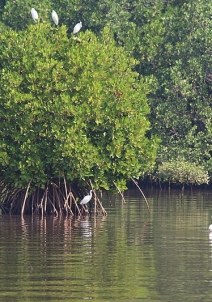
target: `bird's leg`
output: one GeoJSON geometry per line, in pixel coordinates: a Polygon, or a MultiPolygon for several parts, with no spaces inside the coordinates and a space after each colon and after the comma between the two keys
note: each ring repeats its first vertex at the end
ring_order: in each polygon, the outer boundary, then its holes
{"type": "Polygon", "coordinates": [[[83,206],[85,205],[82,205],[82,210],[83,208],[84,213],[89,213],[87,206],[88,205],[83,206]]]}
{"type": "Polygon", "coordinates": [[[89,215],[89,211],[87,205],[86,203],[86,205],[86,211],[89,215]]]}
{"type": "Polygon", "coordinates": [[[86,204],[85,206],[83,205],[82,205],[82,208],[85,214],[88,213],[89,215],[89,212],[86,204]]]}

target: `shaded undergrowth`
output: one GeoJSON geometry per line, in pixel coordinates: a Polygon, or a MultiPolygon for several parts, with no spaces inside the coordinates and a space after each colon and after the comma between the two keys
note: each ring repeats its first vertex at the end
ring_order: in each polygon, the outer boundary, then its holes
{"type": "MultiPolygon", "coordinates": [[[[80,200],[87,194],[86,190],[75,185],[72,186],[64,180],[55,180],[47,184],[46,184],[45,188],[41,188],[35,187],[29,182],[27,188],[23,189],[11,187],[11,185],[5,184],[3,180],[0,183],[0,206],[3,214],[27,214],[50,215],[58,216],[61,215],[84,215],[88,213],[87,209],[82,207],[78,202],[80,200]]],[[[94,214],[102,213],[104,215],[108,215],[102,204],[95,190],[92,198],[94,204],[93,209],[94,214]]]]}

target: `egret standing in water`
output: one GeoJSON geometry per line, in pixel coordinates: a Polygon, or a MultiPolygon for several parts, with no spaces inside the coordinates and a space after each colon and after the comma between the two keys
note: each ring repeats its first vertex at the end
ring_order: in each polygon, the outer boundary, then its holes
{"type": "Polygon", "coordinates": [[[73,34],[75,34],[79,32],[82,27],[82,22],[81,21],[75,25],[73,30],[73,34]]]}
{"type": "Polygon", "coordinates": [[[90,190],[90,193],[83,198],[80,202],[80,206],[81,204],[83,208],[85,211],[84,204],[86,207],[87,210],[87,203],[91,200],[92,196],[92,192],[94,191],[90,190]]]}
{"type": "Polygon", "coordinates": [[[90,190],[90,193],[83,198],[80,202],[81,205],[85,205],[90,201],[92,197],[92,192],[94,191],[90,190]]]}
{"type": "Polygon", "coordinates": [[[37,22],[39,18],[38,19],[38,14],[36,10],[33,8],[31,10],[31,14],[34,21],[37,22]]]}
{"type": "Polygon", "coordinates": [[[56,26],[58,25],[59,21],[59,19],[57,14],[53,9],[51,14],[52,18],[52,19],[56,26]]]}

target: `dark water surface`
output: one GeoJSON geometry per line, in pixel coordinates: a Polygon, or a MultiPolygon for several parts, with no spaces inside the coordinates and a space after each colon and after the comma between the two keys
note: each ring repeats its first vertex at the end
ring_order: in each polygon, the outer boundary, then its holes
{"type": "Polygon", "coordinates": [[[112,196],[110,204],[107,196],[103,197],[103,202],[108,212],[107,218],[102,216],[81,218],[42,218],[26,216],[22,219],[17,216],[0,216],[0,301],[21,301],[81,301],[85,300],[104,301],[142,301],[157,302],[172,301],[201,302],[212,301],[212,237],[207,230],[212,212],[212,191],[186,191],[182,197],[181,191],[164,191],[144,190],[150,206],[150,215],[140,193],[136,190],[132,190],[125,193],[126,203],[122,203],[119,196],[112,196]]]}

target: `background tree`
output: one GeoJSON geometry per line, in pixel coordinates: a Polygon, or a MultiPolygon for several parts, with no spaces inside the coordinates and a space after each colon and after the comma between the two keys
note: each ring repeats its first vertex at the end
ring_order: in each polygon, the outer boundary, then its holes
{"type": "Polygon", "coordinates": [[[156,95],[152,99],[152,114],[151,116],[155,133],[159,134],[162,138],[161,150],[159,151],[158,158],[159,161],[170,160],[181,157],[188,161],[203,165],[209,168],[211,157],[212,146],[211,127],[211,81],[210,77],[211,69],[211,48],[212,44],[211,35],[211,21],[210,14],[211,8],[209,2],[193,1],[195,2],[188,1],[182,5],[174,6],[168,6],[163,18],[161,21],[164,27],[163,46],[151,62],[152,66],[156,67],[155,75],[159,84],[156,95]]]}

